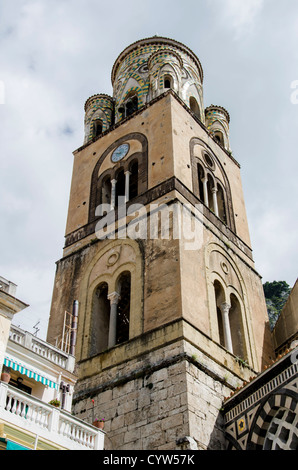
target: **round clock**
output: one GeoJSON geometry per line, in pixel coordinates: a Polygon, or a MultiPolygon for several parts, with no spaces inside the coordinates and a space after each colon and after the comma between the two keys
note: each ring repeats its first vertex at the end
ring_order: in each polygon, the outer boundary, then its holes
{"type": "Polygon", "coordinates": [[[124,158],[127,154],[129,150],[129,144],[123,144],[116,148],[112,154],[111,158],[113,162],[117,162],[124,158]]]}

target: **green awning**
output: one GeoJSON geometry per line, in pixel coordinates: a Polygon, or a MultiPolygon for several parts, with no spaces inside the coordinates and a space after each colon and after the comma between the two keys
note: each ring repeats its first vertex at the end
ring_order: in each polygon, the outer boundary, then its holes
{"type": "Polygon", "coordinates": [[[58,384],[45,375],[31,369],[33,368],[28,364],[26,364],[22,361],[17,360],[11,356],[10,358],[7,354],[4,359],[4,365],[12,369],[13,370],[20,372],[20,374],[28,376],[29,378],[33,378],[35,381],[40,382],[52,388],[59,389],[58,384]]]}
{"type": "Polygon", "coordinates": [[[6,450],[31,450],[12,441],[7,440],[6,450]]]}

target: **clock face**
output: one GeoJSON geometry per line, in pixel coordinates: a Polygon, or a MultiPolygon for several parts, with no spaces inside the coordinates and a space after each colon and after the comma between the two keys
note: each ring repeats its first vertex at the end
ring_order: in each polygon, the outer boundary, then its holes
{"type": "Polygon", "coordinates": [[[122,144],[114,150],[114,151],[111,158],[113,162],[117,162],[124,158],[127,154],[129,150],[129,144],[122,144]]]}

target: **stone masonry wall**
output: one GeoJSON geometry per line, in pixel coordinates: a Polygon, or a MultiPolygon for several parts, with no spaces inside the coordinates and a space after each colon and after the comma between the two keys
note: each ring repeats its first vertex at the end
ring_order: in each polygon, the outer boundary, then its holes
{"type": "Polygon", "coordinates": [[[77,386],[74,403],[74,415],[90,423],[96,418],[105,418],[105,448],[115,450],[143,450],[224,449],[226,445],[220,411],[223,400],[237,384],[237,378],[231,374],[227,380],[227,371],[205,355],[203,364],[203,355],[185,340],[181,340],[117,366],[110,368],[99,375],[80,380],[77,386]]]}

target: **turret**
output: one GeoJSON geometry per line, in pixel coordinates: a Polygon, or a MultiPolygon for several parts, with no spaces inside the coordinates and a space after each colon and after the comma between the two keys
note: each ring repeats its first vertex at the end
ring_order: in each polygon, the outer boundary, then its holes
{"type": "Polygon", "coordinates": [[[208,130],[214,138],[222,147],[228,151],[230,151],[229,132],[229,127],[230,117],[228,112],[221,106],[211,105],[205,109],[206,126],[208,130]]]}
{"type": "Polygon", "coordinates": [[[87,143],[93,139],[101,135],[104,131],[108,130],[113,123],[113,119],[114,103],[113,98],[108,95],[104,94],[97,94],[92,96],[86,101],[85,106],[85,134],[84,143],[87,143]]]}

